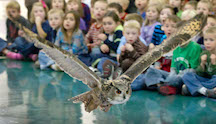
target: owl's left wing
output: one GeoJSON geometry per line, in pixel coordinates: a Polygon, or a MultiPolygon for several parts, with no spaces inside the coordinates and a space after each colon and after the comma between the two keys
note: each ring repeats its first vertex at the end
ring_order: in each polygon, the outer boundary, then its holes
{"type": "Polygon", "coordinates": [[[70,76],[77,79],[81,81],[87,85],[91,88],[100,87],[101,78],[98,76],[92,71],[82,62],[73,54],[70,53],[64,50],[48,41],[40,38],[39,36],[28,29],[24,27],[19,24],[19,25],[25,33],[27,35],[23,36],[29,41],[33,43],[34,43],[35,46],[42,49],[46,54],[47,55],[56,62],[57,65],[66,73],[70,76]]]}

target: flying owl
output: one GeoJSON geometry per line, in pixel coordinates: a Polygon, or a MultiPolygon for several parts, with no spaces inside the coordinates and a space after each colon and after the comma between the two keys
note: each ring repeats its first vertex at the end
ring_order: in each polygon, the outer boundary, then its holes
{"type": "Polygon", "coordinates": [[[156,61],[164,54],[174,49],[178,46],[183,45],[187,43],[196,35],[200,33],[206,22],[206,17],[202,14],[198,14],[198,15],[184,23],[183,23],[171,37],[167,39],[167,42],[164,42],[142,56],[138,59],[134,63],[128,70],[115,80],[107,80],[103,79],[98,76],[93,72],[83,63],[74,55],[66,51],[46,40],[42,39],[36,34],[16,22],[15,23],[26,33],[25,38],[29,41],[34,43],[36,47],[42,48],[45,53],[58,64],[61,69],[70,76],[79,80],[87,85],[92,89],[89,91],[74,97],[70,99],[75,103],[79,102],[83,102],[85,106],[85,111],[90,112],[99,107],[103,111],[107,112],[112,105],[124,103],[128,101],[132,93],[130,85],[134,81],[136,77],[149,67],[150,65],[156,61]]]}

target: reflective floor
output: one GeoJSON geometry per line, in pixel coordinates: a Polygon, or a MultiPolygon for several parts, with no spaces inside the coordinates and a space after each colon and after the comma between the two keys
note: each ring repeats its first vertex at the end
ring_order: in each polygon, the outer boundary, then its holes
{"type": "Polygon", "coordinates": [[[172,123],[182,124],[186,123],[191,124],[203,123],[208,124],[216,124],[216,100],[200,97],[170,96],[163,96],[155,92],[147,91],[141,91],[133,92],[130,100],[126,104],[116,105],[111,107],[110,111],[106,113],[99,110],[96,110],[90,113],[85,112],[83,104],[74,104],[66,100],[85,91],[89,90],[87,86],[83,84],[79,81],[75,80],[62,72],[56,72],[49,70],[45,71],[41,71],[35,68],[32,62],[15,61],[2,59],[0,62],[0,124],[78,124],[82,123],[87,124],[116,124],[114,123],[123,124],[174,124],[172,123]]]}

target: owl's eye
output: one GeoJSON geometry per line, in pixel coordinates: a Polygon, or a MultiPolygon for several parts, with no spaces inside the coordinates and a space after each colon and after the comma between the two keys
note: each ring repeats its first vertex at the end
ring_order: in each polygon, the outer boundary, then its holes
{"type": "Polygon", "coordinates": [[[118,94],[121,94],[121,91],[120,90],[116,90],[117,95],[118,94]]]}
{"type": "Polygon", "coordinates": [[[126,94],[130,93],[129,92],[129,90],[125,92],[127,93],[126,94]]]}

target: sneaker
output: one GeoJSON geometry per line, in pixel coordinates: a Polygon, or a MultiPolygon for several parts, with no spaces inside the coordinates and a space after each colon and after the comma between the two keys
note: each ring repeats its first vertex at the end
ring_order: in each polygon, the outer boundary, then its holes
{"type": "Polygon", "coordinates": [[[113,79],[115,79],[119,77],[122,73],[122,68],[121,67],[117,67],[114,72],[113,75],[113,79]]]}
{"type": "Polygon", "coordinates": [[[36,60],[34,64],[36,68],[40,68],[40,64],[38,60],[37,61],[36,60]]]}
{"type": "Polygon", "coordinates": [[[29,57],[32,61],[36,61],[38,59],[38,55],[36,54],[30,54],[29,57]]]}
{"type": "Polygon", "coordinates": [[[210,98],[214,98],[215,100],[216,96],[216,90],[213,89],[209,90],[210,89],[206,90],[206,96],[210,98]]]}
{"type": "Polygon", "coordinates": [[[185,96],[187,96],[191,95],[186,85],[184,84],[182,87],[181,94],[185,96]]]}
{"type": "Polygon", "coordinates": [[[58,71],[62,71],[60,67],[56,64],[54,64],[50,66],[53,70],[58,71]]]}
{"type": "Polygon", "coordinates": [[[101,77],[107,79],[111,79],[114,72],[114,66],[110,63],[106,63],[108,64],[104,63],[106,64],[103,66],[103,73],[101,77]]]}
{"type": "Polygon", "coordinates": [[[19,53],[11,52],[9,52],[6,54],[7,58],[18,60],[21,60],[25,58],[19,53]]]}
{"type": "Polygon", "coordinates": [[[172,86],[164,85],[165,86],[160,86],[158,90],[160,94],[167,96],[168,95],[173,95],[177,94],[177,88],[172,86]]]}

